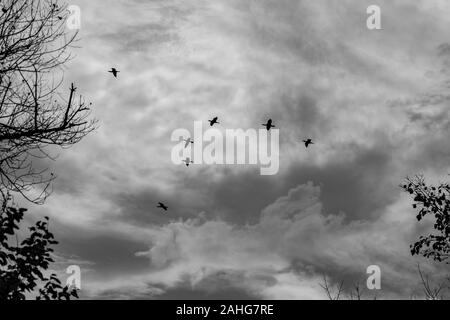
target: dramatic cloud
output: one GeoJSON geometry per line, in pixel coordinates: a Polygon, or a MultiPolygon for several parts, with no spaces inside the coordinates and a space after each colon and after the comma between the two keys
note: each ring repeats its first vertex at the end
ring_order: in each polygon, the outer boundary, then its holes
{"type": "MultiPolygon", "coordinates": [[[[450,6],[446,1],[378,1],[382,14],[382,31],[366,29],[366,9],[371,1],[226,0],[109,1],[105,3],[81,0],[74,3],[80,6],[82,14],[81,40],[76,59],[70,63],[65,81],[76,82],[80,92],[92,102],[101,127],[74,148],[63,151],[52,167],[57,175],[53,193],[44,206],[31,209],[39,215],[50,215],[59,240],[61,256],[82,261],[87,270],[84,277],[85,297],[126,298],[226,297],[230,295],[245,298],[325,298],[319,285],[324,273],[334,281],[365,282],[367,265],[377,264],[381,267],[383,288],[378,297],[409,297],[417,284],[416,261],[409,256],[409,245],[421,231],[408,200],[397,187],[407,174],[424,173],[433,182],[444,178],[448,171],[450,48],[447,34],[450,6]],[[180,128],[193,129],[193,120],[205,121],[214,115],[220,118],[219,130],[257,128],[270,117],[280,129],[280,172],[274,176],[260,176],[256,166],[175,166],[171,161],[171,131],[180,128]],[[317,143],[306,150],[301,141],[309,136],[317,143]],[[155,208],[158,201],[168,203],[169,211],[164,213],[155,208]],[[112,66],[121,71],[117,80],[106,72],[112,66]]],[[[441,268],[427,263],[429,270],[439,275],[441,268]]]]}
{"type": "MultiPolygon", "coordinates": [[[[153,230],[151,249],[135,254],[150,259],[148,272],[139,276],[123,276],[98,294],[123,290],[132,296],[139,292],[138,287],[148,288],[148,298],[156,298],[170,288],[188,288],[199,291],[220,292],[222,288],[229,287],[244,291],[248,295],[263,298],[288,299],[308,299],[323,298],[321,285],[323,273],[334,281],[346,280],[348,287],[358,282],[365,286],[366,270],[369,265],[379,265],[382,271],[383,287],[381,292],[365,292],[367,296],[402,297],[411,295],[417,283],[415,264],[419,260],[410,258],[408,245],[417,235],[418,227],[414,220],[405,218],[409,205],[405,200],[388,208],[383,216],[376,222],[362,221],[344,224],[344,216],[324,215],[320,199],[320,188],[309,183],[290,190],[287,196],[281,197],[263,210],[257,223],[243,226],[234,225],[218,219],[208,220],[203,217],[169,223],[153,230]]],[[[440,273],[435,269],[435,276],[440,273]]]]}

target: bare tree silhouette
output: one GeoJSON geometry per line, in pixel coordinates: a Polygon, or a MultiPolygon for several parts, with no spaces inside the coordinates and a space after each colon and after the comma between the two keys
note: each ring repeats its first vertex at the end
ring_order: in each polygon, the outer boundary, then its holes
{"type": "Polygon", "coordinates": [[[351,300],[362,300],[363,291],[360,286],[359,281],[358,284],[357,282],[351,290],[350,289],[349,298],[351,300]]]}
{"type": "Polygon", "coordinates": [[[0,300],[27,299],[27,294],[36,293],[38,299],[69,299],[78,295],[76,291],[62,285],[55,274],[47,275],[49,266],[53,261],[51,254],[52,248],[57,242],[48,229],[48,218],[44,221],[39,221],[31,227],[29,237],[20,242],[17,235],[26,209],[15,207],[9,204],[12,193],[17,192],[33,203],[43,203],[51,190],[50,184],[55,176],[47,170],[36,167],[35,162],[36,158],[54,158],[50,153],[50,146],[68,147],[78,142],[95,128],[96,121],[90,118],[90,104],[86,103],[81,96],[77,96],[75,84],[71,83],[65,98],[60,91],[64,78],[64,64],[72,58],[68,50],[75,44],[77,32],[69,33],[65,28],[68,12],[65,5],[60,6],[55,1],[45,0],[4,0],[0,4],[0,197],[1,210],[0,215],[0,300]]]}
{"type": "Polygon", "coordinates": [[[422,285],[426,300],[443,300],[444,296],[441,294],[443,289],[445,288],[443,283],[438,284],[440,285],[434,286],[430,283],[428,275],[424,275],[421,269],[419,263],[417,266],[422,285]]]}
{"type": "Polygon", "coordinates": [[[337,283],[334,287],[329,285],[326,275],[324,275],[323,278],[323,283],[319,285],[324,289],[324,290],[329,300],[339,300],[341,299],[341,295],[343,292],[344,283],[342,280],[338,285],[337,283]]]}
{"type": "Polygon", "coordinates": [[[61,95],[59,90],[63,81],[63,66],[72,57],[68,50],[75,42],[77,33],[68,34],[65,25],[68,13],[65,5],[60,6],[53,1],[45,0],[7,0],[1,2],[0,21],[0,191],[5,200],[10,192],[17,192],[33,203],[42,203],[50,192],[50,183],[55,176],[47,170],[36,168],[32,160],[36,158],[53,158],[48,149],[49,146],[69,147],[79,141],[95,128],[95,120],[89,119],[90,111],[90,104],[86,103],[81,96],[76,97],[76,88],[73,83],[68,90],[66,99],[61,95]]]}
{"type": "Polygon", "coordinates": [[[319,285],[324,289],[328,300],[365,300],[370,299],[377,300],[377,296],[376,294],[371,297],[364,293],[367,293],[361,285],[360,282],[356,282],[352,287],[347,287],[347,290],[344,286],[344,281],[338,282],[331,286],[325,274],[323,277],[323,283],[319,285]]]}

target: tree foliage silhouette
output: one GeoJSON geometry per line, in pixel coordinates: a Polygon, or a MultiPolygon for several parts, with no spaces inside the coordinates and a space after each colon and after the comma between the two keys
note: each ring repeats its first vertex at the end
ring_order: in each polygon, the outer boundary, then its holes
{"type": "Polygon", "coordinates": [[[413,208],[417,209],[418,213],[416,217],[419,222],[427,216],[431,217],[433,221],[434,232],[426,236],[420,236],[417,242],[411,245],[411,251],[412,255],[420,255],[440,262],[447,260],[450,256],[450,185],[447,183],[441,183],[437,186],[431,185],[427,185],[423,176],[416,176],[412,178],[407,178],[405,182],[401,187],[413,197],[413,208]]]}
{"type": "Polygon", "coordinates": [[[73,45],[78,33],[66,30],[66,20],[69,14],[65,5],[59,5],[53,0],[5,0],[0,3],[0,16],[0,190],[5,199],[10,191],[20,193],[31,202],[42,203],[49,193],[53,174],[33,166],[33,158],[53,158],[49,152],[48,146],[68,147],[76,143],[95,128],[95,120],[89,119],[90,107],[81,96],[76,98],[76,88],[73,83],[69,88],[67,98],[63,97],[58,90],[63,82],[63,66],[72,57],[68,50],[73,45]]]}
{"type": "Polygon", "coordinates": [[[54,273],[49,276],[45,275],[46,271],[49,267],[50,263],[54,262],[51,255],[53,251],[52,246],[58,243],[48,228],[48,217],[43,221],[39,221],[33,226],[29,228],[30,235],[19,244],[17,237],[17,233],[20,223],[23,218],[26,209],[8,206],[5,201],[0,216],[0,300],[22,300],[26,298],[26,294],[36,294],[36,288],[41,285],[37,295],[37,299],[56,300],[70,300],[71,297],[78,297],[76,289],[63,286],[54,273]]]}

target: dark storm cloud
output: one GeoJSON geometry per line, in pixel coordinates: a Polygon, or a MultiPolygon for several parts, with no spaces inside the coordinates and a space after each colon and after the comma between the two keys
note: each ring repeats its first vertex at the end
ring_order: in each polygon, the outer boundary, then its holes
{"type": "Polygon", "coordinates": [[[302,164],[292,165],[283,175],[282,179],[271,176],[262,176],[255,174],[257,170],[235,174],[225,168],[226,175],[217,183],[211,183],[201,177],[185,177],[179,189],[191,188],[195,187],[198,194],[203,195],[206,200],[198,203],[180,200],[178,194],[162,194],[155,190],[147,190],[140,193],[126,195],[122,194],[114,195],[112,200],[123,209],[125,220],[131,223],[138,223],[159,224],[177,217],[197,216],[198,212],[204,211],[208,216],[215,217],[219,211],[219,216],[226,221],[242,224],[255,222],[259,215],[261,210],[276,199],[277,195],[286,193],[292,187],[310,181],[314,181],[322,185],[321,199],[328,214],[346,213],[346,218],[352,220],[376,218],[380,211],[393,202],[401,191],[397,184],[406,177],[407,172],[399,171],[394,177],[391,173],[393,168],[392,159],[392,146],[380,144],[376,148],[365,150],[356,149],[354,159],[345,162],[339,161],[329,163],[325,166],[302,164]],[[161,198],[172,207],[170,214],[162,213],[154,206],[161,198]]]}
{"type": "Polygon", "coordinates": [[[148,260],[136,257],[135,252],[140,251],[146,247],[143,243],[126,238],[122,235],[112,233],[106,234],[103,232],[88,231],[78,228],[69,228],[63,225],[52,225],[56,237],[59,239],[58,251],[69,252],[90,262],[90,272],[86,274],[87,279],[108,279],[119,274],[141,272],[148,269],[149,265],[148,260]]]}
{"type": "Polygon", "coordinates": [[[212,204],[210,209],[221,213],[220,215],[224,220],[239,224],[252,223],[258,217],[260,210],[272,202],[279,189],[278,184],[275,178],[270,176],[261,176],[252,172],[246,172],[242,174],[229,174],[218,184],[210,186],[208,189],[211,196],[212,204]]]}
{"type": "Polygon", "coordinates": [[[397,197],[400,192],[398,184],[404,177],[400,171],[396,176],[392,176],[391,149],[387,146],[380,146],[375,149],[363,150],[357,151],[354,160],[343,162],[333,162],[324,167],[319,167],[311,165],[294,165],[286,176],[285,180],[287,186],[305,183],[308,181],[314,181],[322,186],[322,190],[321,199],[324,205],[324,211],[330,214],[337,214],[340,212],[345,212],[347,218],[352,220],[377,218],[379,211],[390,205],[397,197]]]}
{"type": "Polygon", "coordinates": [[[113,194],[110,200],[116,204],[122,213],[121,218],[124,222],[136,225],[145,226],[152,226],[159,225],[181,218],[187,218],[195,216],[206,208],[203,200],[201,203],[196,203],[194,199],[186,199],[175,193],[163,193],[156,189],[145,189],[147,190],[137,191],[130,193],[125,193],[113,194]],[[169,207],[170,211],[164,211],[156,207],[160,201],[169,207]]]}
{"type": "Polygon", "coordinates": [[[205,183],[199,179],[193,178],[193,183],[187,182],[191,185],[198,185],[197,190],[210,196],[211,206],[205,206],[204,210],[208,212],[209,210],[222,212],[221,216],[224,220],[242,224],[253,222],[258,218],[261,210],[276,199],[277,195],[285,193],[294,186],[310,181],[314,181],[322,185],[321,199],[328,214],[346,213],[346,218],[352,220],[377,218],[378,211],[383,209],[394,201],[400,192],[398,184],[407,174],[399,171],[396,176],[392,176],[392,147],[380,144],[377,148],[366,150],[356,150],[354,159],[344,162],[338,161],[329,163],[325,166],[302,164],[294,164],[284,173],[282,179],[277,177],[256,175],[252,171],[241,174],[228,174],[218,183],[213,184],[205,183]]]}
{"type": "Polygon", "coordinates": [[[185,176],[179,184],[179,190],[195,190],[196,197],[187,198],[179,193],[165,193],[155,189],[148,189],[131,193],[121,193],[111,195],[111,200],[121,209],[123,221],[133,224],[142,225],[160,225],[176,219],[183,218],[197,217],[201,211],[209,218],[220,218],[234,223],[243,224],[255,221],[262,209],[276,199],[276,194],[282,190],[276,178],[269,176],[261,176],[255,173],[258,169],[237,174],[225,168],[224,178],[217,183],[211,182],[204,178],[207,174],[206,172],[198,176],[185,176]],[[166,213],[155,207],[160,200],[169,206],[170,210],[166,213]]]}
{"type": "Polygon", "coordinates": [[[141,193],[130,195],[116,195],[112,197],[117,204],[123,208],[124,218],[141,223],[161,223],[171,219],[175,216],[182,217],[196,216],[199,212],[204,211],[209,217],[215,217],[219,211],[219,217],[227,221],[242,224],[255,222],[259,215],[261,210],[276,199],[277,195],[286,193],[292,187],[310,181],[314,181],[322,185],[321,199],[328,214],[346,213],[347,219],[369,219],[376,218],[378,213],[393,202],[401,191],[397,184],[406,177],[407,172],[398,171],[396,175],[391,174],[393,166],[392,160],[393,146],[381,143],[373,149],[356,148],[354,158],[348,161],[340,161],[330,162],[325,166],[302,164],[294,164],[284,173],[282,179],[271,176],[261,176],[255,173],[256,169],[238,174],[232,173],[231,169],[224,169],[224,178],[217,183],[212,183],[200,176],[186,176],[179,188],[195,189],[199,195],[203,195],[205,200],[200,203],[190,202],[185,200],[179,201],[179,194],[158,194],[157,190],[152,191],[148,190],[141,193]],[[163,198],[171,207],[171,214],[161,214],[153,205],[163,198]]]}

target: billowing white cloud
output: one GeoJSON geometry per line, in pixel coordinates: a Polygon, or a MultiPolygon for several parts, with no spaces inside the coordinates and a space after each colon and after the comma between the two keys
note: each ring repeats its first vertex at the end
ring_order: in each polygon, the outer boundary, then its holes
{"type": "MultiPolygon", "coordinates": [[[[343,216],[324,216],[319,198],[320,188],[310,183],[290,190],[288,195],[280,198],[262,211],[258,223],[244,226],[232,225],[220,220],[207,220],[203,217],[169,223],[156,229],[150,249],[136,255],[149,258],[151,267],[147,273],[137,277],[125,277],[115,284],[117,290],[126,284],[133,283],[140,286],[145,283],[150,287],[175,288],[187,281],[194,288],[199,287],[209,278],[226,279],[228,283],[263,298],[276,299],[310,299],[325,298],[321,286],[323,273],[335,281],[348,278],[347,288],[359,280],[364,288],[367,277],[366,270],[369,265],[379,265],[382,273],[382,292],[366,292],[367,295],[382,297],[397,297],[412,294],[418,280],[415,268],[416,259],[410,258],[408,246],[417,233],[415,220],[408,213],[408,204],[402,201],[387,209],[385,214],[376,222],[358,222],[343,224],[343,216]]],[[[435,276],[440,273],[438,268],[433,271],[435,276]]]]}

